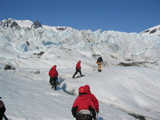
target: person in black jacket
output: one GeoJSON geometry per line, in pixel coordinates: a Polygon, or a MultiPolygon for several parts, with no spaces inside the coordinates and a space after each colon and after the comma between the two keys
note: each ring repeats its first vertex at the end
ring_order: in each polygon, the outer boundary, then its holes
{"type": "Polygon", "coordinates": [[[2,119],[4,116],[4,114],[6,110],[5,106],[2,100],[1,101],[1,96],[0,99],[0,120],[2,120],[2,119]]]}
{"type": "Polygon", "coordinates": [[[97,62],[96,62],[98,66],[98,72],[101,72],[102,70],[102,65],[103,61],[102,57],[98,57],[97,62]]]}

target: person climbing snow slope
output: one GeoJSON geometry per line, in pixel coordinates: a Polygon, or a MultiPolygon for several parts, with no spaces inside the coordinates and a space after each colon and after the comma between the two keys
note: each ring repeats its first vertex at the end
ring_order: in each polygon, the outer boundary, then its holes
{"type": "Polygon", "coordinates": [[[72,107],[72,111],[71,109],[73,117],[77,118],[75,119],[78,120],[92,120],[92,118],[95,120],[96,120],[96,111],[93,101],[91,99],[89,94],[85,91],[85,87],[83,86],[82,85],[79,89],[79,94],[75,100],[72,107]]]}
{"type": "Polygon", "coordinates": [[[55,91],[57,89],[58,79],[58,73],[56,69],[56,65],[55,65],[50,69],[49,73],[50,79],[50,81],[49,81],[53,89],[54,87],[55,91]]]}

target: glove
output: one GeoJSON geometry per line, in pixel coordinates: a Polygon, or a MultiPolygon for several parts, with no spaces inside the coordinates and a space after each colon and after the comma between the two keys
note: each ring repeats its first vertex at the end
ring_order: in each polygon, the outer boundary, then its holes
{"type": "Polygon", "coordinates": [[[91,111],[92,116],[94,119],[95,120],[96,120],[96,112],[90,105],[89,108],[90,113],[91,111]]]}
{"type": "Polygon", "coordinates": [[[98,115],[99,111],[99,110],[96,111],[98,115]]]}
{"type": "Polygon", "coordinates": [[[72,113],[73,117],[76,117],[76,113],[77,113],[78,106],[74,107],[72,107],[72,113]]]}

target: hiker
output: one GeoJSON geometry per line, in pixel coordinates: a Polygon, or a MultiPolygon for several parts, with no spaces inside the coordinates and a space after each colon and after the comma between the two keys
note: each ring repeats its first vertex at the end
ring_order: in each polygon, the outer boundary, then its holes
{"type": "Polygon", "coordinates": [[[85,91],[85,87],[83,86],[82,85],[79,89],[79,94],[75,100],[72,107],[72,114],[74,118],[75,116],[76,120],[92,120],[92,118],[95,120],[96,120],[96,110],[93,102],[90,97],[90,95],[86,92],[85,91]]]}
{"type": "Polygon", "coordinates": [[[76,78],[74,77],[78,74],[76,73],[79,73],[81,78],[83,76],[81,70],[81,60],[79,60],[76,65],[76,71],[72,77],[72,78],[76,78]]]}
{"type": "Polygon", "coordinates": [[[1,119],[5,117],[5,114],[4,114],[6,110],[5,106],[2,100],[1,101],[1,96],[0,99],[0,120],[3,120],[1,119]]]}
{"type": "Polygon", "coordinates": [[[56,69],[56,65],[55,65],[50,69],[49,73],[50,79],[50,81],[49,81],[53,89],[54,87],[55,91],[57,89],[58,77],[58,73],[56,69]]]}
{"type": "Polygon", "coordinates": [[[102,57],[98,57],[97,62],[96,62],[98,66],[98,72],[101,72],[102,70],[102,65],[103,61],[102,57]]]}

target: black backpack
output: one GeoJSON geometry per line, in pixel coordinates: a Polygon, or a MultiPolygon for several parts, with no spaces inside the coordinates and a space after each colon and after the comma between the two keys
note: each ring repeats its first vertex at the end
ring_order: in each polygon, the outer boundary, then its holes
{"type": "Polygon", "coordinates": [[[102,56],[101,58],[100,56],[97,60],[97,62],[103,62],[102,56]]]}

